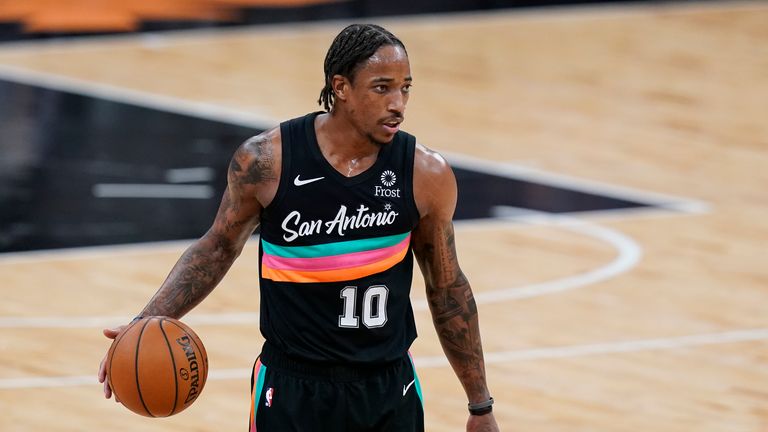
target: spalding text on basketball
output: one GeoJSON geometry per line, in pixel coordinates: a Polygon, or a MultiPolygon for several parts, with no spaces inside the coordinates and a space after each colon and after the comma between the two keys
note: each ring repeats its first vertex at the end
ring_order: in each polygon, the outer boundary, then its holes
{"type": "Polygon", "coordinates": [[[188,404],[196,399],[199,393],[199,368],[198,363],[194,349],[191,344],[191,339],[187,336],[183,336],[175,340],[181,346],[184,351],[189,364],[189,369],[191,381],[190,385],[190,389],[186,399],[184,404],[188,404]]]}

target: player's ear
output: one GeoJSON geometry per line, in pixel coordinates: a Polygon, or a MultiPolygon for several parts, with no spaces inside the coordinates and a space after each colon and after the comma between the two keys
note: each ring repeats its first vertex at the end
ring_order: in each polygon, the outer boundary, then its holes
{"type": "Polygon", "coordinates": [[[332,77],[331,85],[336,99],[338,100],[347,101],[347,93],[349,90],[350,84],[346,77],[337,74],[332,77]]]}

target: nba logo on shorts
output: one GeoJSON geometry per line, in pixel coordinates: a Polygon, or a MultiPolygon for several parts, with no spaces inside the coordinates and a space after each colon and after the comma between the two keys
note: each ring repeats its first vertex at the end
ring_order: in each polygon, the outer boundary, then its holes
{"type": "Polygon", "coordinates": [[[266,401],[265,404],[267,407],[271,407],[272,403],[273,393],[273,387],[272,389],[271,387],[267,389],[265,393],[265,397],[266,401]]]}

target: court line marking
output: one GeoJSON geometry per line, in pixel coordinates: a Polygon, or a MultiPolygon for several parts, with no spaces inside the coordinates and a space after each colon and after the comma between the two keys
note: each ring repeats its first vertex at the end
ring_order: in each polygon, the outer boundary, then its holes
{"type": "MultiPolygon", "coordinates": [[[[525,361],[572,358],[596,355],[604,355],[680,349],[710,345],[745,342],[759,341],[768,339],[768,328],[757,328],[663,338],[633,340],[515,350],[485,354],[485,364],[492,364],[525,361]]],[[[88,385],[99,386],[95,375],[6,378],[0,379],[0,390],[9,390],[83,386],[88,385]]],[[[247,379],[253,370],[249,368],[211,370],[208,379],[214,380],[247,379]]],[[[413,361],[418,368],[428,368],[445,367],[450,365],[444,356],[416,356],[413,361]]]]}
{"type": "MultiPolygon", "coordinates": [[[[656,207],[628,209],[605,210],[575,213],[569,213],[568,216],[590,217],[589,219],[644,216],[660,214],[670,216],[676,214],[702,214],[711,211],[709,204],[700,201],[620,186],[609,185],[596,181],[562,175],[509,163],[496,162],[456,153],[445,153],[450,163],[460,168],[467,168],[508,178],[534,182],[586,192],[643,202],[656,207]]],[[[126,251],[130,254],[136,254],[138,250],[149,251],[171,249],[180,245],[188,246],[197,239],[189,239],[117,245],[95,246],[0,253],[0,265],[64,259],[87,259],[98,258],[99,254],[120,253],[126,251]]],[[[456,227],[477,226],[512,219],[502,217],[496,219],[455,221],[456,227]]]]}
{"type": "Polygon", "coordinates": [[[162,111],[168,113],[188,116],[258,129],[269,129],[264,125],[276,125],[280,122],[254,109],[248,111],[235,109],[213,103],[185,100],[179,98],[120,87],[109,84],[88,81],[83,79],[75,78],[4,64],[0,64],[0,79],[12,81],[17,83],[97,98],[110,101],[162,111]]]}
{"type": "Polygon", "coordinates": [[[552,226],[599,240],[612,246],[617,252],[617,256],[608,264],[583,273],[521,287],[505,288],[475,293],[475,297],[477,304],[492,303],[508,300],[528,298],[589,286],[615,277],[632,269],[640,260],[642,256],[642,248],[631,238],[616,230],[571,217],[555,215],[523,209],[516,209],[516,215],[511,220],[532,225],[547,226],[552,226]]]}
{"type": "MultiPolygon", "coordinates": [[[[554,215],[523,209],[515,209],[515,216],[507,219],[507,223],[516,222],[530,225],[551,226],[583,235],[607,243],[616,250],[617,256],[611,262],[586,272],[519,287],[509,287],[474,293],[477,304],[486,304],[502,301],[535,297],[588,286],[610,279],[630,270],[638,263],[642,256],[642,249],[634,240],[615,230],[570,217],[554,215]]],[[[0,317],[0,328],[90,328],[102,326],[113,326],[123,324],[127,317],[103,317],[0,317]]],[[[210,314],[191,314],[183,319],[190,325],[225,325],[258,323],[258,313],[238,313],[210,314]]],[[[412,303],[414,311],[425,311],[429,309],[425,299],[414,299],[412,303]]]]}
{"type": "MultiPolygon", "coordinates": [[[[48,328],[69,329],[114,327],[125,324],[131,317],[123,316],[82,316],[76,317],[54,316],[46,317],[0,317],[0,329],[31,329],[36,328],[41,329],[48,328]]],[[[191,326],[206,325],[242,325],[259,323],[259,314],[254,312],[243,312],[241,313],[203,314],[194,314],[184,317],[183,321],[191,326]]]]}
{"type": "MultiPolygon", "coordinates": [[[[542,170],[517,164],[498,162],[458,153],[439,151],[447,159],[452,167],[463,168],[507,178],[518,180],[523,180],[554,187],[588,193],[597,194],[613,198],[633,201],[655,206],[665,210],[696,214],[710,212],[710,205],[702,201],[649,191],[577,177],[542,170]]],[[[602,209],[591,213],[602,213],[602,209]]]]}
{"type": "Polygon", "coordinates": [[[166,170],[165,177],[169,183],[182,183],[205,182],[211,182],[215,177],[216,171],[210,167],[189,167],[187,168],[175,168],[166,170]]]}
{"type": "Polygon", "coordinates": [[[149,253],[175,252],[180,255],[183,250],[191,245],[196,239],[185,239],[183,240],[175,240],[115,245],[103,245],[69,248],[36,250],[0,253],[0,265],[8,265],[51,262],[52,261],[65,261],[101,259],[111,256],[145,256],[149,253]]]}
{"type": "MultiPolygon", "coordinates": [[[[505,351],[488,353],[484,355],[485,363],[492,364],[518,361],[569,358],[606,354],[614,354],[676,349],[707,345],[757,341],[768,339],[768,328],[758,328],[712,333],[698,334],[664,338],[658,338],[573,345],[505,351]]],[[[435,367],[450,366],[445,356],[426,356],[421,358],[417,357],[415,362],[418,367],[435,367]]]]}
{"type": "Polygon", "coordinates": [[[215,192],[213,187],[206,185],[166,184],[112,183],[97,183],[92,186],[92,193],[95,198],[137,198],[168,199],[210,199],[214,197],[215,192]]]}

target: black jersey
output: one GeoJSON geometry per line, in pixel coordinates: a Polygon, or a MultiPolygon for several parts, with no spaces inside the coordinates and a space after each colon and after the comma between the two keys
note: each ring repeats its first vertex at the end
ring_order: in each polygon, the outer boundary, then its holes
{"type": "Polygon", "coordinates": [[[420,218],[412,195],[415,137],[399,130],[391,143],[382,146],[375,163],[364,172],[353,177],[346,177],[334,169],[320,152],[313,122],[319,112],[281,123],[282,147],[282,173],[274,201],[262,211],[260,249],[261,332],[268,342],[292,357],[328,363],[382,363],[400,359],[416,337],[414,318],[409,296],[413,269],[411,233],[420,218]]]}

